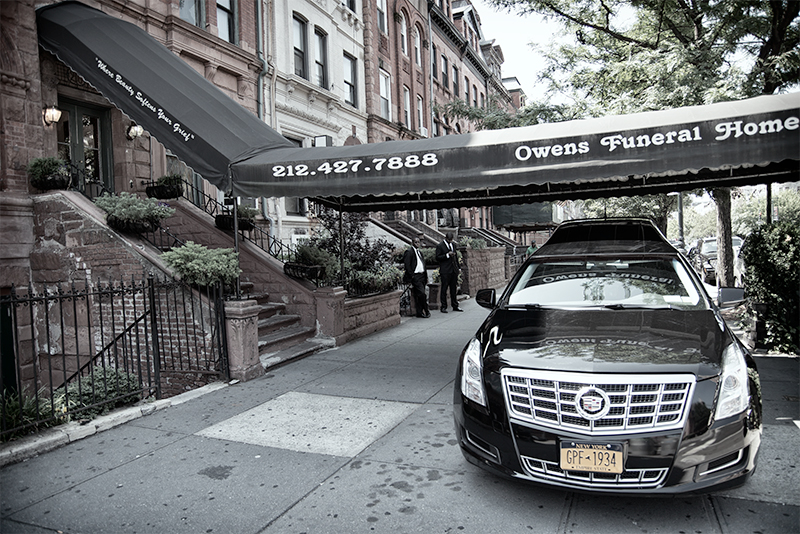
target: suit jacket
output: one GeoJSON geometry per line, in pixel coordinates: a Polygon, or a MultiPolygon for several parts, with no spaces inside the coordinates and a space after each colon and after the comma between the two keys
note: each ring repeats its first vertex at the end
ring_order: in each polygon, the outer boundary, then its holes
{"type": "Polygon", "coordinates": [[[446,240],[444,240],[438,244],[436,248],[436,258],[439,263],[440,273],[441,275],[450,274],[455,274],[459,272],[458,258],[455,243],[452,244],[454,254],[448,258],[446,253],[450,252],[446,240]]]}
{"type": "MultiPolygon", "coordinates": [[[[418,259],[413,247],[411,247],[404,252],[404,266],[405,270],[404,281],[406,283],[410,283],[412,277],[416,270],[418,259]]],[[[425,269],[425,263],[420,250],[420,257],[422,262],[423,270],[422,274],[424,274],[427,282],[427,272],[425,269]]]]}

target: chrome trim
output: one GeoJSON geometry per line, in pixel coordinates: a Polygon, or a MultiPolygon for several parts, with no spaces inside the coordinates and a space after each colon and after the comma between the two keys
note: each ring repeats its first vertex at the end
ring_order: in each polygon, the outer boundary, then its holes
{"type": "MultiPolygon", "coordinates": [[[[699,476],[705,476],[728,468],[732,467],[736,465],[742,460],[744,449],[740,449],[735,459],[735,460],[719,466],[713,469],[707,470],[699,474],[699,476]]],[[[709,464],[713,462],[712,460],[709,464]]]]}
{"type": "Polygon", "coordinates": [[[557,463],[524,456],[520,456],[522,465],[528,475],[535,479],[542,479],[576,487],[620,489],[653,489],[663,486],[669,470],[668,468],[640,469],[627,469],[621,474],[599,473],[562,470],[557,463]]]}
{"type": "Polygon", "coordinates": [[[599,374],[553,371],[537,371],[514,368],[501,369],[505,402],[510,418],[540,426],[569,431],[573,433],[596,436],[603,435],[626,434],[679,429],[683,428],[688,414],[696,379],[692,374],[647,375],[625,374],[599,374]],[[611,404],[609,414],[599,420],[590,420],[581,416],[576,404],[577,394],[586,387],[602,390],[609,398],[611,404]]]}

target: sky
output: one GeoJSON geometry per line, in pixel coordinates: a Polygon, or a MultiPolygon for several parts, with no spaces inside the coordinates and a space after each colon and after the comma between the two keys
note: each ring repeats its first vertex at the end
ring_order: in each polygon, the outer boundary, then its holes
{"type": "Polygon", "coordinates": [[[545,86],[536,84],[537,73],[544,67],[544,63],[529,45],[530,41],[545,44],[553,39],[559,28],[555,22],[546,22],[534,15],[525,17],[505,12],[498,12],[484,0],[472,0],[473,6],[477,9],[485,39],[495,39],[495,44],[501,47],[505,60],[502,66],[503,77],[517,77],[529,101],[543,97],[545,86]]]}

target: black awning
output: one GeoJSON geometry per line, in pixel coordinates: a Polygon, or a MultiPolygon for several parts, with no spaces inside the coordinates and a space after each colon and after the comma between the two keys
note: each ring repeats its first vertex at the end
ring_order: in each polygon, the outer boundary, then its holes
{"type": "Polygon", "coordinates": [[[312,197],[327,205],[354,211],[436,208],[455,206],[514,204],[569,199],[644,194],[698,188],[799,180],[800,170],[800,92],[710,105],[440,137],[413,141],[399,141],[344,147],[277,149],[243,159],[232,166],[233,193],[245,196],[289,196],[312,197]]]}
{"type": "Polygon", "coordinates": [[[68,1],[37,9],[37,20],[39,43],[77,73],[134,121],[141,125],[179,158],[210,182],[225,191],[229,190],[229,166],[232,161],[273,148],[295,146],[229,97],[141,28],[78,2],[68,1]]]}

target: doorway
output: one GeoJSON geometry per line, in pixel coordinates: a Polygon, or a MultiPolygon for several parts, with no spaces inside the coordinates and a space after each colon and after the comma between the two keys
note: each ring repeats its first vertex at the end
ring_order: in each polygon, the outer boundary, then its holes
{"type": "Polygon", "coordinates": [[[58,157],[70,163],[73,170],[77,170],[77,183],[72,184],[78,189],[91,198],[98,196],[104,191],[114,192],[110,113],[108,109],[98,107],[59,98],[59,107],[63,112],[57,126],[58,157]]]}

